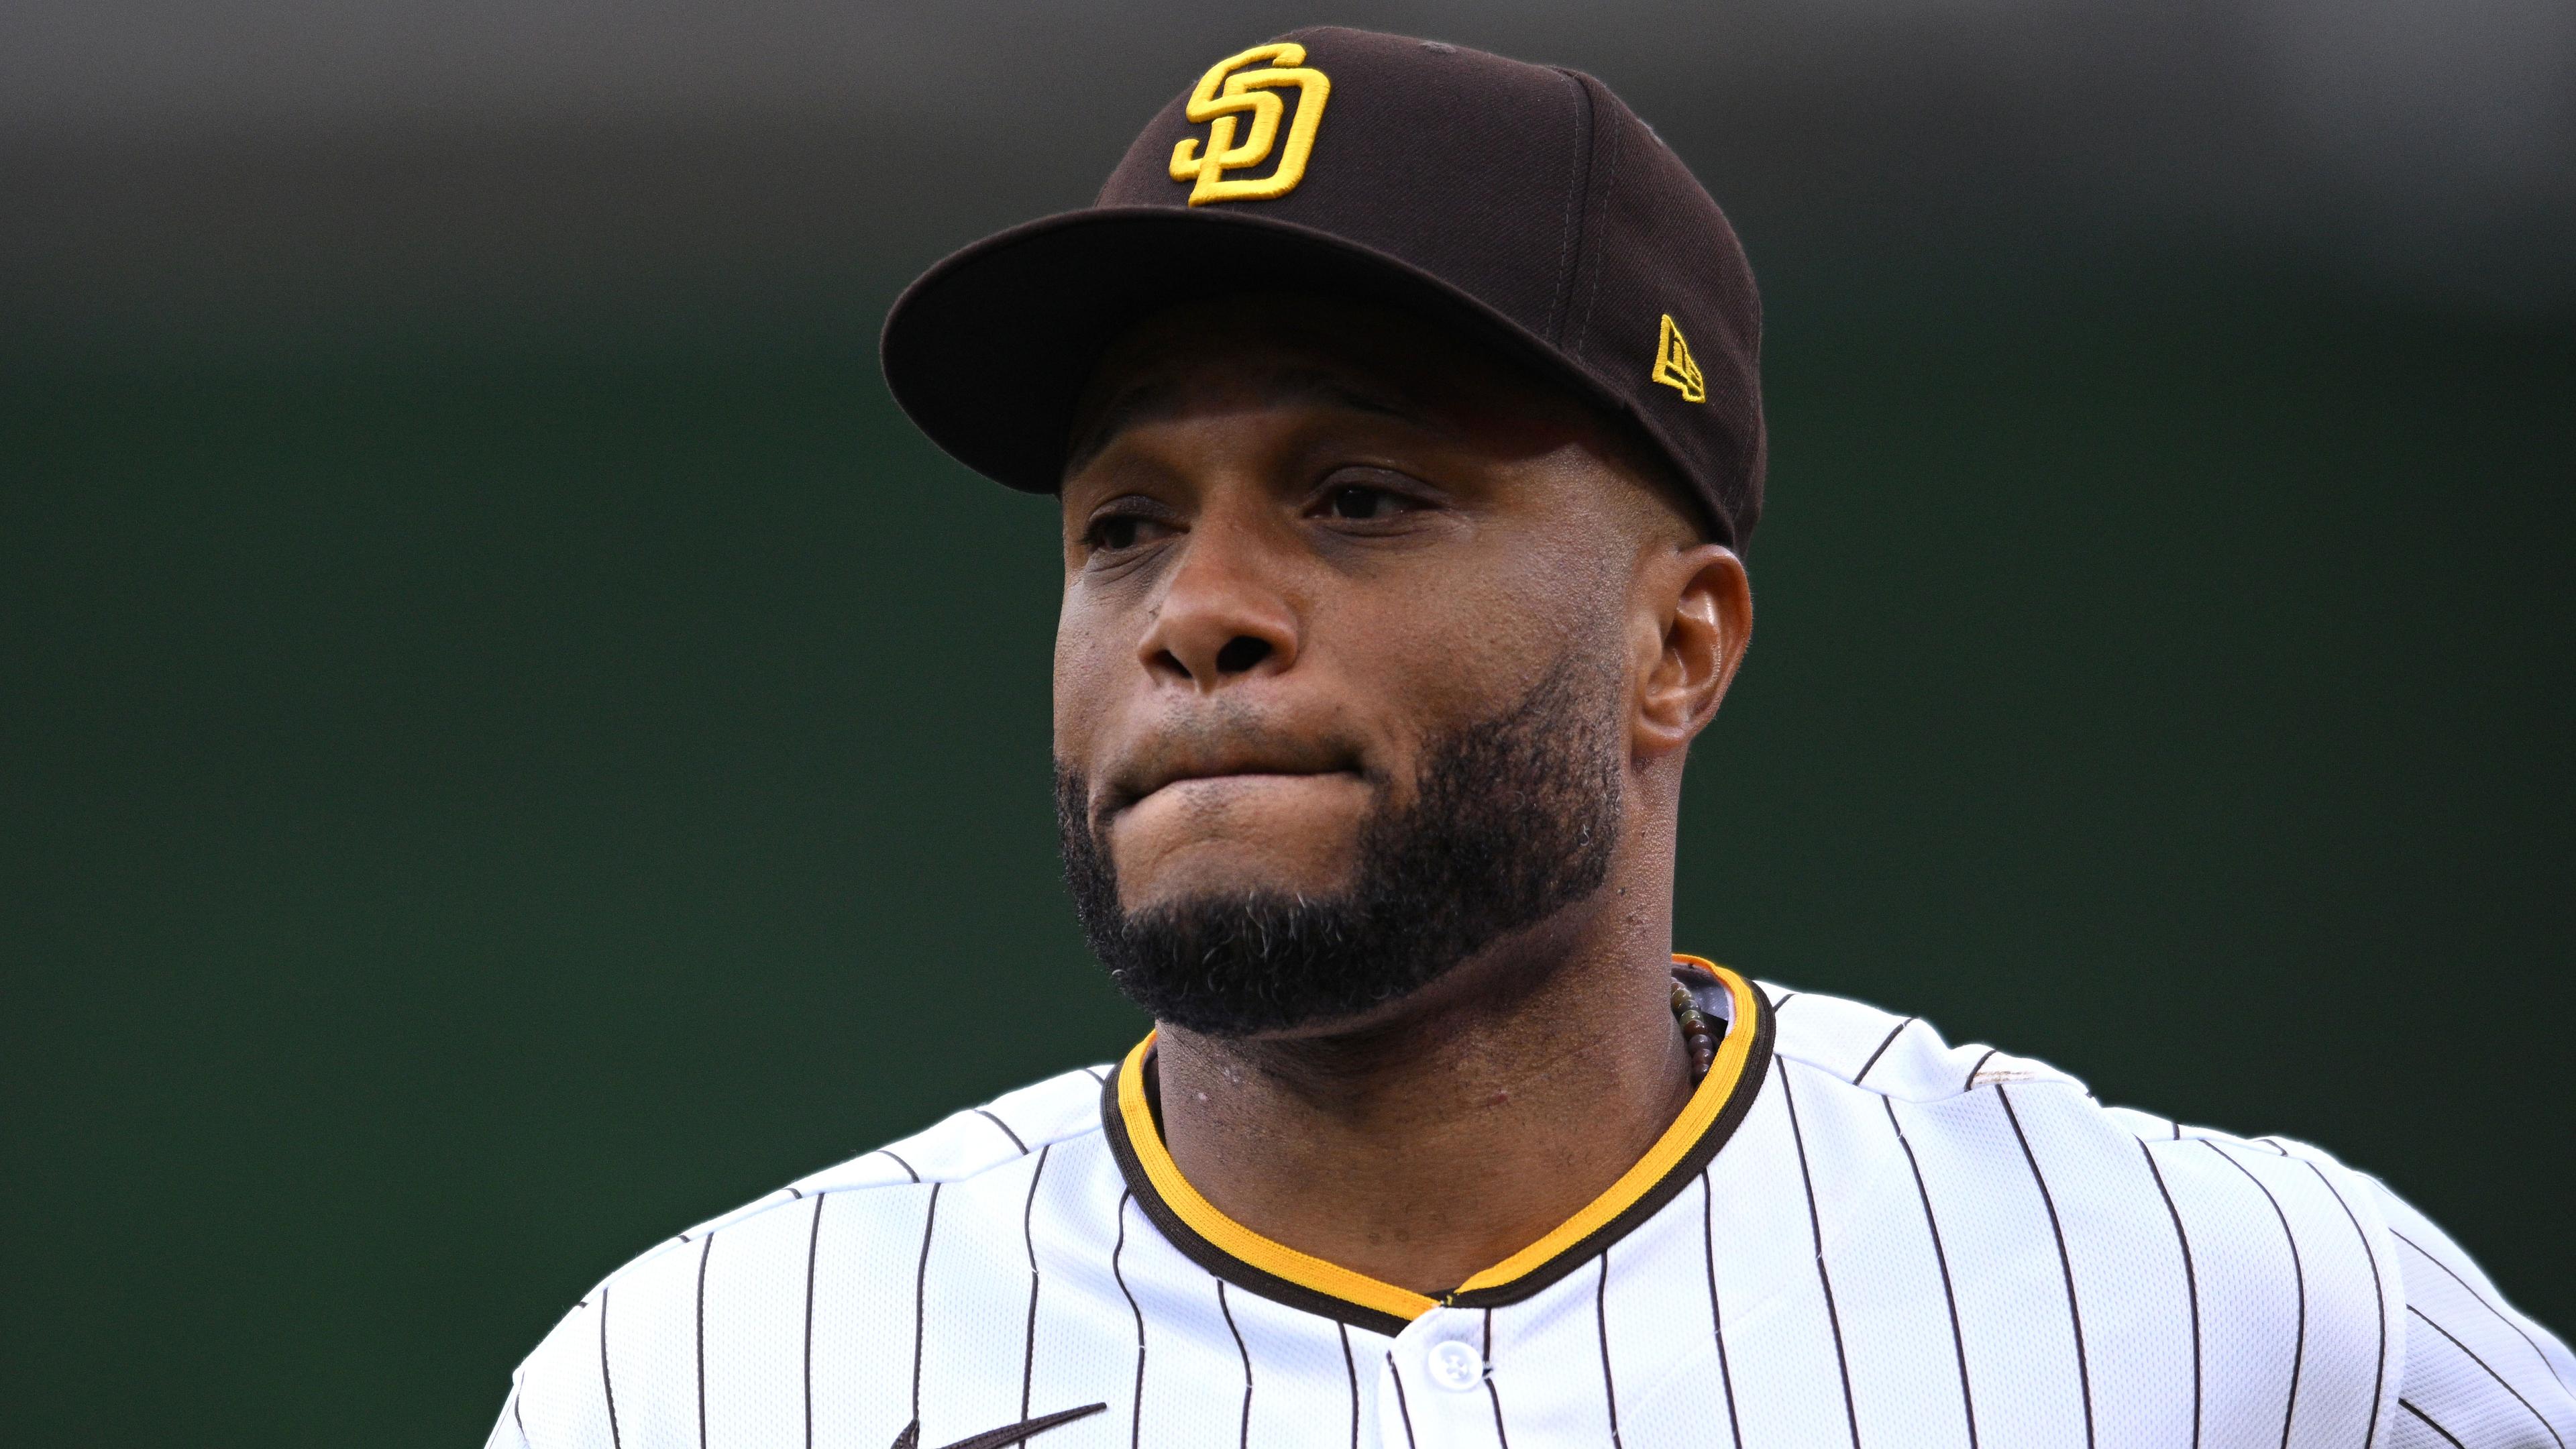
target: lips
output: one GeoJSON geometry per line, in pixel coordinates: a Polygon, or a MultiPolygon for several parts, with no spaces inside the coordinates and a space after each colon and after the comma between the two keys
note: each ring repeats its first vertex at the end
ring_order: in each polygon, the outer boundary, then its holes
{"type": "Polygon", "coordinates": [[[1194,781],[1263,777],[1305,777],[1361,774],[1357,752],[1344,745],[1323,741],[1301,741],[1270,737],[1242,737],[1226,740],[1157,742],[1132,756],[1112,772],[1098,810],[1102,819],[1114,816],[1165,788],[1194,781]]]}

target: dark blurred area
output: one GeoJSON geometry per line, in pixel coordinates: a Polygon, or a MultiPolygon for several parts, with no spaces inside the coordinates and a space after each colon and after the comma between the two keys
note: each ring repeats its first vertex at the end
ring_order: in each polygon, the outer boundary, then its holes
{"type": "MultiPolygon", "coordinates": [[[[973,480],[913,435],[882,394],[872,347],[885,304],[921,265],[990,228],[1085,201],[1140,123],[1219,55],[1323,19],[1437,36],[1601,74],[1687,157],[1736,220],[1765,284],[1774,457],[1752,662],[1691,772],[1678,943],[1772,979],[1869,998],[2075,1071],[2107,1101],[2325,1144],[2443,1220],[2527,1309],[2576,1329],[2576,1090],[2576,827],[2568,566],[2576,528],[2576,10],[2559,0],[1508,5],[874,7],[812,4],[19,4],[0,12],[0,959],[5,966],[0,1435],[11,1443],[476,1443],[516,1361],[587,1285],[658,1237],[1000,1089],[1122,1049],[1142,1028],[1087,961],[1056,882],[1045,748],[1055,552],[1049,506],[973,480]]],[[[996,406],[1007,406],[1011,340],[994,338],[996,406]]]]}

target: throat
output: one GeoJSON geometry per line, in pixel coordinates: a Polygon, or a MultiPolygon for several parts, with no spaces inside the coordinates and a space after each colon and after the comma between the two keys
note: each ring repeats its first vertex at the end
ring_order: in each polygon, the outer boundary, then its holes
{"type": "Polygon", "coordinates": [[[1470,999],[1417,1019],[1325,1040],[1229,1041],[1166,1028],[1159,1034],[1150,1086],[1161,1138],[1175,1168],[1214,1210],[1261,1237],[1369,1278],[1436,1299],[1544,1239],[1601,1197],[1654,1148],[1692,1097],[1692,1051],[1673,1010],[1671,979],[1660,957],[1598,972],[1556,972],[1545,986],[1516,1000],[1470,999]]]}

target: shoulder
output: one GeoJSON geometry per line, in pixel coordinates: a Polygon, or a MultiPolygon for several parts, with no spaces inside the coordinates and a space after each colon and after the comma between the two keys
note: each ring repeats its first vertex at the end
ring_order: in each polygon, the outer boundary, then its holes
{"type": "Polygon", "coordinates": [[[2557,1449],[2576,1436],[2576,1357],[2550,1330],[2515,1308],[2465,1251],[2438,1226],[2373,1178],[2370,1196],[2394,1243],[2405,1303],[2405,1358],[2398,1412],[2420,1440],[2424,1429],[2452,1441],[2557,1449]]]}
{"type": "Polygon", "coordinates": [[[910,1188],[965,1184],[1047,1147],[1100,1132],[1099,1103],[1106,1067],[1070,1071],[956,1112],[926,1129],[796,1180],[752,1202],[695,1225],[639,1255],[602,1282],[604,1288],[667,1255],[687,1249],[719,1231],[739,1228],[816,1196],[835,1196],[835,1213],[889,1211],[918,1214],[910,1188]]]}
{"type": "Polygon", "coordinates": [[[2014,1311],[2045,1321],[2047,1302],[2062,1291],[2074,1347],[2106,1394],[2140,1373],[2190,1374],[2212,1424],[2333,1425],[2353,1443],[2474,1443],[2559,1449],[2576,1440],[2576,1357],[2545,1328],[2514,1308],[2455,1242],[2382,1183],[2317,1146],[2278,1136],[2245,1137],[2097,1101],[2080,1080],[2047,1064],[1980,1044],[1951,1046],[1926,1022],[1850,1000],[1761,983],[1774,1008],[1774,1067],[1804,1155],[1847,1164],[1814,1180],[1847,1184],[1870,1200],[1838,1203],[1842,1232],[1819,1228],[1828,1257],[1839,1248],[1865,1260],[1905,1233],[1938,1233],[1959,1312],[2016,1277],[2027,1291],[2014,1311]]]}
{"type": "Polygon", "coordinates": [[[2012,1055],[1980,1043],[1952,1046],[1930,1022],[1850,999],[1762,982],[1756,986],[1773,1005],[1775,1057],[1799,1062],[1831,1078],[1903,1102],[1926,1103],[1967,1093],[1978,1087],[2003,1082],[2056,1083],[2082,1090],[2080,1081],[2042,1062],[2012,1055]]]}
{"type": "Polygon", "coordinates": [[[2139,1303],[2147,1285],[2170,1286],[2170,1311],[2192,1315],[2214,1343],[2285,1343],[2283,1371],[2297,1352],[2336,1357],[2362,1394],[2396,1362],[2403,1298],[2400,1266],[2375,1184],[2318,1147],[2278,1137],[2248,1138],[2097,1100],[2081,1080],[2048,1064],[1979,1043],[1952,1046],[1928,1023],[1866,1004],[1764,984],[1775,1008],[1775,1056],[1805,1119],[1876,1135],[1908,1197],[1938,1216],[1971,1219],[1990,1241],[2037,1241],[2055,1259],[2070,1291],[2139,1303]]]}
{"type": "Polygon", "coordinates": [[[1100,1104],[1107,1066],[1076,1069],[959,1111],[927,1129],[801,1179],[744,1211],[754,1211],[784,1195],[790,1201],[805,1194],[966,1181],[1048,1146],[1101,1131],[1100,1104]]]}
{"type": "Polygon", "coordinates": [[[933,1224],[943,1239],[1009,1234],[1016,1254],[1021,1201],[1034,1191],[1034,1168],[1101,1137],[1099,1102],[1106,1069],[1082,1068],[956,1112],[927,1129],[803,1177],[747,1204],[691,1226],[631,1259],[584,1294],[518,1369],[502,1426],[549,1424],[531,1443],[616,1441],[614,1424],[677,1409],[659,1402],[661,1386],[696,1381],[683,1357],[713,1345],[807,1331],[819,1294],[858,1323],[882,1321],[901,1299],[906,1334],[915,1275],[926,1261],[933,1224]]]}
{"type": "Polygon", "coordinates": [[[1857,1001],[1765,983],[1759,987],[1774,1004],[1774,1056],[1797,1071],[1798,1091],[1818,1087],[1882,1099],[1901,1108],[1906,1131],[1933,1134],[1979,1131],[1999,1119],[2044,1173],[2050,1160],[2063,1159],[2073,1171],[2089,1170],[2095,1158],[2110,1158],[2133,1170],[2135,1187],[2160,1198],[2170,1193],[2173,1175],[2240,1183],[2253,1198],[2299,1191],[2290,1185],[2312,1179],[2344,1207],[2333,1212],[2344,1231],[2383,1234],[2373,1180],[2346,1167],[2323,1148],[2279,1136],[2244,1137],[2129,1107],[2103,1105],[2080,1079],[2048,1063],[1981,1043],[1950,1045],[1930,1022],[1857,1001]]]}
{"type": "MultiPolygon", "coordinates": [[[[2241,1205],[2257,1210],[2268,1197],[2308,1195],[2297,1183],[2311,1182],[2351,1209],[2332,1213],[2345,1232],[2381,1233],[2367,1180],[2318,1147],[2280,1137],[2247,1138],[2140,1110],[2102,1104],[2080,1079],[2052,1065],[1981,1043],[1949,1044],[1931,1023],[1860,1002],[1766,983],[1760,987],[1774,1004],[1774,1058],[1795,1092],[1882,1118],[1879,1130],[1921,1145],[1944,1139],[1999,1137],[2039,1178],[2100,1179],[2125,1183],[2130,1195],[2161,1202],[2173,1195],[2173,1180],[2211,1178],[2243,1188],[2241,1205]]],[[[2250,1215],[2268,1222],[2272,1214],[2263,1209],[2250,1215]]]]}

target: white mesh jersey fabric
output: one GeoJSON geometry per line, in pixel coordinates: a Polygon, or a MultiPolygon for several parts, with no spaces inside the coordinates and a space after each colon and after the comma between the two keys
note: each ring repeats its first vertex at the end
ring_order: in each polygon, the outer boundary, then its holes
{"type": "Polygon", "coordinates": [[[808,1178],[647,1251],[585,1296],[522,1364],[489,1442],[497,1449],[703,1449],[784,1445],[887,1449],[917,1421],[917,1449],[942,1449],[1064,1409],[1100,1409],[1031,1437],[1038,1449],[1139,1449],[1178,1445],[1676,1449],[1712,1446],[2222,1446],[2565,1449],[2576,1434],[2576,1363],[2557,1339],[2515,1310],[2456,1245],[2382,1185],[2304,1144],[2229,1136],[2094,1102],[2074,1077],[1855,1002],[1765,985],[1776,1006],[1775,1058],[1742,1121],[1709,1166],[1658,1210],[1544,1288],[1492,1308],[1436,1307],[1394,1334],[1261,1294],[1167,1241],[1135,1199],[1100,1127],[1101,1070],[1068,1072],[808,1178]]]}

